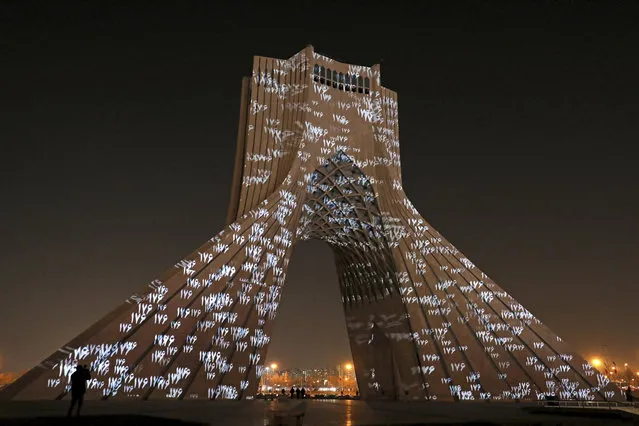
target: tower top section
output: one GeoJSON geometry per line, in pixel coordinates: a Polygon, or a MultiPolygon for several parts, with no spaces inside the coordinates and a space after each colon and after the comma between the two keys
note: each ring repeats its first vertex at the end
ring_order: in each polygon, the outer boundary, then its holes
{"type": "Polygon", "coordinates": [[[322,84],[326,84],[342,90],[349,90],[353,92],[365,93],[369,94],[372,90],[378,90],[381,86],[381,75],[380,64],[375,64],[371,66],[359,65],[342,62],[316,52],[314,46],[309,44],[301,51],[289,59],[294,60],[302,56],[308,57],[309,65],[313,72],[314,81],[322,84]]]}
{"type": "Polygon", "coordinates": [[[238,138],[238,145],[232,198],[228,221],[232,222],[261,203],[285,180],[292,179],[295,173],[313,174],[317,167],[329,164],[331,159],[346,155],[373,184],[377,182],[391,182],[399,189],[401,185],[397,99],[397,94],[381,86],[379,65],[368,66],[345,63],[315,52],[313,45],[309,45],[288,59],[254,56],[251,77],[244,81],[238,138]]]}

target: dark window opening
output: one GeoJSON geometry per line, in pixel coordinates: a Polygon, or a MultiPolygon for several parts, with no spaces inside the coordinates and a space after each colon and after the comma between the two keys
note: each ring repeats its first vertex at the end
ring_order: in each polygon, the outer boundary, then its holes
{"type": "MultiPolygon", "coordinates": [[[[315,64],[313,68],[313,80],[322,84],[344,91],[349,91],[361,93],[370,94],[370,78],[350,74],[346,74],[315,64]]],[[[275,85],[280,76],[276,74],[274,69],[269,72],[266,69],[264,73],[265,80],[270,80],[275,85]]],[[[258,78],[258,86],[263,79],[258,78]]]]}

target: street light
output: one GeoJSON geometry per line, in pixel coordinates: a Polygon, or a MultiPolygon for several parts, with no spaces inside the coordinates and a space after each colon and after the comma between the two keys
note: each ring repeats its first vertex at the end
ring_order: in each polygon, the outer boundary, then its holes
{"type": "Polygon", "coordinates": [[[595,367],[597,367],[601,366],[602,363],[600,359],[596,358],[594,358],[591,360],[591,364],[595,367]]]}
{"type": "MultiPolygon", "coordinates": [[[[343,395],[344,387],[344,377],[341,363],[339,366],[339,378],[341,390],[341,394],[343,395]]],[[[344,363],[344,368],[349,371],[354,367],[351,363],[344,363]]]]}
{"type": "MultiPolygon", "coordinates": [[[[270,374],[271,378],[270,383],[273,388],[274,386],[274,380],[275,370],[276,370],[278,366],[277,363],[271,363],[270,365],[270,369],[271,373],[270,374]]],[[[267,369],[268,371],[268,366],[267,369]]]]}
{"type": "Polygon", "coordinates": [[[266,373],[264,376],[264,383],[263,387],[266,388],[262,390],[268,391],[269,379],[269,368],[267,365],[265,368],[266,373]]]}

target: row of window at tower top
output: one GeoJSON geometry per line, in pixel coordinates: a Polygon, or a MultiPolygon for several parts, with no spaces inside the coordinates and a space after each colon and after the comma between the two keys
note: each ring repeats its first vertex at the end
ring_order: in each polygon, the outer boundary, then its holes
{"type": "Polygon", "coordinates": [[[370,94],[370,81],[369,77],[363,78],[360,76],[346,74],[315,64],[314,67],[313,77],[314,81],[336,88],[343,91],[349,91],[370,94]]]}

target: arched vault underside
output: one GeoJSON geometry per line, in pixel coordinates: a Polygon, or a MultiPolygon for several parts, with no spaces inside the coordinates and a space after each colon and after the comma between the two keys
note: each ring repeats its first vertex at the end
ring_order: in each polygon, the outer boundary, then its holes
{"type": "Polygon", "coordinates": [[[356,375],[362,397],[370,399],[469,400],[538,400],[552,395],[563,399],[618,400],[621,392],[477,267],[421,217],[403,191],[400,169],[396,94],[380,85],[379,68],[343,64],[316,53],[310,46],[288,60],[255,57],[252,79],[244,81],[236,170],[228,226],[204,244],[0,393],[2,399],[68,399],[71,374],[77,364],[89,364],[92,374],[86,397],[90,399],[242,399],[256,395],[292,249],[298,239],[319,239],[330,245],[334,253],[356,375]]]}

